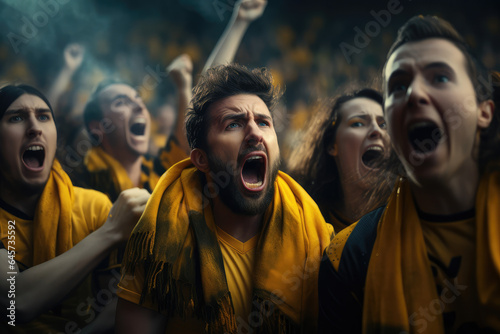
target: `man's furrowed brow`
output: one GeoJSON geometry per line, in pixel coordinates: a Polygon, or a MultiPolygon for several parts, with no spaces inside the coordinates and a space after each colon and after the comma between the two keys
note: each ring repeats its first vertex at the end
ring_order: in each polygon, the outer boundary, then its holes
{"type": "Polygon", "coordinates": [[[227,113],[219,118],[221,123],[223,123],[229,120],[236,120],[243,119],[248,116],[247,115],[246,113],[238,111],[238,112],[227,113]]]}
{"type": "Polygon", "coordinates": [[[18,114],[26,111],[24,110],[26,109],[10,109],[5,111],[4,115],[11,115],[18,114]]]}
{"type": "MultiPolygon", "coordinates": [[[[20,108],[16,109],[10,109],[4,112],[5,115],[10,115],[26,113],[31,109],[28,108],[20,108]]],[[[37,113],[49,113],[51,112],[49,108],[36,108],[33,110],[37,113]]]]}
{"type": "Polygon", "coordinates": [[[259,114],[255,114],[255,117],[259,119],[263,119],[272,120],[272,117],[270,115],[258,113],[259,114]]]}
{"type": "Polygon", "coordinates": [[[425,68],[426,69],[444,69],[449,71],[453,71],[452,67],[445,62],[437,61],[438,62],[433,62],[426,65],[425,68]]]}

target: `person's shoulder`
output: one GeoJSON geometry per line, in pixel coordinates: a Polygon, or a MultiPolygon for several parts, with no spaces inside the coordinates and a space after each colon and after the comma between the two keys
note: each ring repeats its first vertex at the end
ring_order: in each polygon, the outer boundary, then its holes
{"type": "Polygon", "coordinates": [[[346,244],[346,251],[352,251],[357,249],[355,245],[364,245],[364,247],[368,247],[372,248],[376,237],[378,223],[386,207],[384,206],[370,212],[362,217],[356,224],[350,235],[348,242],[346,244]]]}
{"type": "Polygon", "coordinates": [[[368,264],[376,237],[378,223],[384,211],[385,207],[380,207],[364,216],[357,222],[339,232],[332,241],[326,251],[326,254],[336,270],[340,273],[347,273],[351,274],[358,273],[361,274],[353,276],[362,276],[367,270],[368,264]]]}
{"type": "Polygon", "coordinates": [[[112,204],[108,196],[102,192],[92,189],[83,188],[75,186],[74,189],[74,204],[80,205],[83,207],[99,207],[110,208],[112,204]]]}
{"type": "Polygon", "coordinates": [[[78,187],[74,187],[73,214],[73,218],[74,222],[80,222],[77,224],[82,224],[88,227],[88,232],[91,232],[97,229],[104,224],[110,211],[112,204],[107,195],[95,190],[78,187]]]}

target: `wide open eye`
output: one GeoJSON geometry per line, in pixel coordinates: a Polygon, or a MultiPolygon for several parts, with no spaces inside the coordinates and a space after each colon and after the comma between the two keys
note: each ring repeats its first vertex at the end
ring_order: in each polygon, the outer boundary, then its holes
{"type": "Polygon", "coordinates": [[[52,120],[51,119],[50,115],[45,114],[41,114],[40,116],[39,114],[39,120],[43,122],[48,121],[52,120]]]}
{"type": "Polygon", "coordinates": [[[390,86],[389,91],[390,94],[397,93],[403,93],[407,91],[408,87],[406,84],[402,83],[394,83],[394,84],[390,86]]]}
{"type": "Polygon", "coordinates": [[[11,117],[7,120],[11,123],[17,123],[22,121],[23,119],[20,115],[16,115],[11,117]]]}
{"type": "Polygon", "coordinates": [[[436,76],[435,74],[434,80],[435,82],[440,83],[446,83],[450,81],[449,77],[447,75],[441,74],[437,74],[436,76]]]}
{"type": "Polygon", "coordinates": [[[239,127],[240,125],[238,123],[234,122],[230,123],[226,128],[227,129],[234,129],[239,127]]]}

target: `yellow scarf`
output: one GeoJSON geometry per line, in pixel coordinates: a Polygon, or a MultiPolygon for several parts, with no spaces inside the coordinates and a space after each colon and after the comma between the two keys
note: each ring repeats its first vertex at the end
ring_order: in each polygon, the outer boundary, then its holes
{"type": "MultiPolygon", "coordinates": [[[[116,194],[118,194],[122,191],[128,189],[133,188],[134,186],[126,171],[120,163],[110,155],[105,152],[101,147],[93,147],[87,154],[85,158],[85,164],[89,172],[93,173],[107,171],[113,182],[116,194]]],[[[140,187],[148,189],[150,191],[154,188],[160,177],[153,171],[153,161],[146,159],[143,156],[142,161],[140,187]],[[148,187],[144,186],[148,183],[148,187]]],[[[109,177],[100,182],[109,182],[109,177]]]]}
{"type": "MultiPolygon", "coordinates": [[[[182,317],[195,316],[205,321],[207,333],[236,332],[237,325],[225,276],[223,260],[216,234],[216,229],[209,200],[201,194],[203,182],[201,173],[186,159],[173,166],[161,178],[150,199],[144,213],[129,240],[123,265],[125,274],[133,274],[137,266],[145,268],[145,281],[141,299],[141,304],[148,296],[158,307],[159,311],[169,316],[176,314],[182,317]]],[[[280,172],[276,180],[274,198],[265,215],[265,221],[257,247],[254,273],[253,310],[262,313],[262,322],[256,331],[271,333],[297,332],[305,328],[315,328],[317,320],[317,284],[319,265],[322,252],[329,243],[333,231],[325,222],[317,206],[302,188],[286,174],[280,172]]]]}
{"type": "Polygon", "coordinates": [[[57,159],[55,158],[49,178],[40,198],[38,202],[34,218],[33,235],[33,266],[49,260],[65,252],[73,247],[72,234],[72,222],[73,186],[69,176],[65,173],[57,159]]]}
{"type": "MultiPolygon", "coordinates": [[[[420,308],[427,308],[440,301],[427,255],[426,247],[418,215],[416,211],[408,181],[398,180],[378,227],[377,236],[370,260],[366,281],[363,315],[363,333],[415,333],[422,327],[410,326],[413,314],[418,313],[420,308]]],[[[486,309],[500,310],[500,228],[499,224],[500,212],[500,172],[496,171],[485,174],[481,179],[476,198],[476,262],[477,288],[481,304],[486,309]]],[[[443,318],[439,313],[433,321],[427,321],[427,327],[418,333],[444,333],[443,318]]],[[[489,312],[481,320],[500,325],[500,321],[496,312],[489,312]]]]}

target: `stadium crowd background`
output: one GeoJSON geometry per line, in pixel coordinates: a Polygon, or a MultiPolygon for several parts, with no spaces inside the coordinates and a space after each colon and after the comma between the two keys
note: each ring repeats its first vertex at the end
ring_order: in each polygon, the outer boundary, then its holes
{"type": "MultiPolygon", "coordinates": [[[[194,82],[231,16],[234,0],[165,0],[161,1],[109,0],[0,0],[0,83],[13,82],[25,82],[46,91],[63,66],[63,49],[70,43],[79,43],[85,47],[84,60],[56,107],[60,114],[77,120],[89,95],[97,83],[108,76],[120,77],[138,87],[153,116],[158,105],[165,99],[175,102],[173,85],[165,74],[165,67],[178,55],[186,53],[192,58],[194,66],[194,82]]],[[[496,1],[422,1],[416,0],[342,1],[269,0],[264,15],[250,26],[235,57],[235,62],[252,67],[266,66],[272,70],[276,83],[286,86],[285,98],[275,120],[284,160],[300,138],[300,131],[315,109],[324,105],[339,89],[354,81],[377,85],[377,78],[385,61],[384,57],[395,37],[397,28],[415,14],[437,15],[451,22],[462,33],[490,69],[500,70],[500,3],[496,1]]],[[[59,146],[64,147],[66,138],[62,135],[59,146]]]]}

